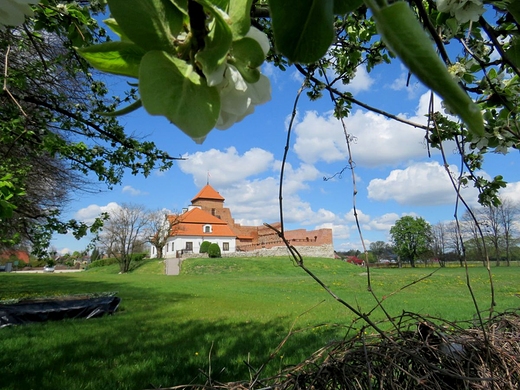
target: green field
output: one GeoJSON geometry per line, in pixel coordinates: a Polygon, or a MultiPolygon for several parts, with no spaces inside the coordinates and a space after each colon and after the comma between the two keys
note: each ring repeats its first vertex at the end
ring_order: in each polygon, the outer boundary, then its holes
{"type": "MultiPolygon", "coordinates": [[[[115,315],[91,320],[69,320],[0,329],[0,389],[140,389],[171,386],[193,382],[204,383],[209,371],[214,380],[226,381],[248,379],[251,372],[244,361],[254,368],[259,367],[276,348],[294,324],[294,333],[266,368],[265,376],[274,375],[281,367],[297,363],[329,341],[344,337],[356,317],[332,298],[314,281],[286,258],[255,259],[202,259],[184,261],[181,276],[162,276],[162,264],[155,260],[147,262],[130,274],[119,275],[117,266],[109,266],[73,274],[0,274],[0,299],[117,291],[122,302],[115,315]]],[[[402,269],[371,269],[371,285],[377,297],[390,296],[383,303],[392,316],[400,315],[404,310],[451,320],[465,320],[473,318],[475,310],[466,286],[465,271],[459,268],[440,269],[430,277],[405,289],[397,294],[388,296],[393,292],[431,273],[435,268],[402,269]]],[[[375,305],[374,299],[367,290],[367,278],[364,269],[337,260],[309,259],[305,264],[340,297],[363,312],[369,312],[375,305]]],[[[520,307],[519,266],[492,268],[498,311],[520,307]]],[[[482,311],[490,308],[490,287],[486,269],[476,267],[469,270],[475,295],[482,311]]],[[[376,309],[371,316],[375,321],[383,319],[382,311],[376,309]]]]}

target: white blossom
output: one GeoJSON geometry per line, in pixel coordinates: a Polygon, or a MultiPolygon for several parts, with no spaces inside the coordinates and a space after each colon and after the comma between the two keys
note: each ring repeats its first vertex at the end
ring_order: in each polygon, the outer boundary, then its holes
{"type": "Polygon", "coordinates": [[[39,0],[2,0],[0,3],[0,29],[6,26],[17,26],[23,24],[26,16],[33,16],[34,13],[29,4],[35,4],[39,3],[39,0]]]}
{"type": "Polygon", "coordinates": [[[457,80],[455,81],[460,81],[465,74],[466,73],[466,69],[464,65],[459,62],[457,62],[447,67],[448,68],[448,72],[457,80]]]}
{"type": "Polygon", "coordinates": [[[220,114],[216,126],[217,129],[224,130],[229,128],[235,123],[240,121],[246,116],[254,112],[255,106],[269,101],[271,97],[271,89],[269,80],[265,75],[260,75],[260,79],[255,83],[252,84],[245,81],[239,71],[232,65],[228,64],[224,74],[224,79],[217,87],[220,93],[221,103],[220,114]]]}
{"type": "MultiPolygon", "coordinates": [[[[221,106],[219,118],[215,127],[221,130],[227,129],[235,123],[240,121],[246,116],[254,112],[256,105],[262,104],[270,100],[271,96],[271,86],[268,78],[261,74],[259,80],[254,83],[250,83],[246,82],[236,67],[226,62],[224,62],[217,70],[207,76],[207,82],[209,86],[215,86],[219,92],[221,101],[221,106]]],[[[265,34],[252,26],[245,37],[251,38],[258,42],[265,56],[270,48],[269,40],[265,34]]]]}
{"type": "Polygon", "coordinates": [[[477,22],[479,18],[485,11],[482,0],[437,0],[437,7],[439,11],[445,13],[449,13],[460,23],[465,23],[469,21],[477,22]]]}

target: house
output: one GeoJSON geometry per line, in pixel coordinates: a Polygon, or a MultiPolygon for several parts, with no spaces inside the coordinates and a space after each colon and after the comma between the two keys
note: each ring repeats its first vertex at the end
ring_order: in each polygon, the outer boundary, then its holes
{"type": "MultiPolygon", "coordinates": [[[[236,235],[230,228],[226,222],[210,214],[198,207],[193,205],[179,216],[169,216],[169,218],[177,218],[179,222],[172,227],[169,237],[163,250],[163,254],[165,258],[176,257],[180,257],[184,254],[188,253],[199,253],[200,247],[203,241],[208,241],[218,244],[222,252],[236,252],[236,235]]],[[[155,246],[151,247],[151,258],[156,256],[155,246]]]]}
{"type": "MultiPolygon", "coordinates": [[[[164,258],[181,257],[185,254],[198,253],[203,240],[218,244],[224,257],[226,253],[244,252],[262,249],[269,249],[286,246],[275,231],[265,226],[244,226],[235,222],[232,216],[230,209],[224,206],[225,199],[211,186],[207,183],[191,201],[191,205],[180,214],[167,217],[171,219],[175,219],[177,223],[173,224],[163,252],[164,258]]],[[[310,231],[303,229],[284,231],[286,240],[293,246],[320,247],[324,245],[332,247],[332,229],[321,229],[310,231]]],[[[150,254],[152,258],[157,256],[156,248],[152,245],[150,254]]],[[[270,225],[278,229],[281,223],[274,223],[270,225]]]]}
{"type": "Polygon", "coordinates": [[[0,262],[11,261],[20,261],[26,264],[30,263],[30,257],[28,252],[24,250],[11,249],[7,249],[0,253],[0,262]]]}
{"type": "Polygon", "coordinates": [[[346,258],[346,262],[361,266],[365,266],[365,264],[364,260],[359,259],[357,256],[347,256],[346,258]]]}

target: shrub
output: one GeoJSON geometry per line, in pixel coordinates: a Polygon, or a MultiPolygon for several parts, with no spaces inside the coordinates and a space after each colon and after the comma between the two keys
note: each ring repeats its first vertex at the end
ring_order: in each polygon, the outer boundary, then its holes
{"type": "Polygon", "coordinates": [[[211,244],[209,241],[203,241],[200,246],[199,253],[208,253],[208,250],[211,244]]]}
{"type": "Polygon", "coordinates": [[[208,250],[208,254],[210,258],[220,258],[221,256],[221,251],[219,245],[216,243],[211,243],[209,246],[208,250]]]}
{"type": "Polygon", "coordinates": [[[100,259],[95,261],[90,264],[89,263],[89,268],[101,267],[118,263],[118,260],[115,258],[108,258],[104,259],[100,259]]]}
{"type": "Polygon", "coordinates": [[[131,255],[131,261],[134,261],[138,262],[143,260],[147,255],[147,253],[136,253],[131,255]]]}

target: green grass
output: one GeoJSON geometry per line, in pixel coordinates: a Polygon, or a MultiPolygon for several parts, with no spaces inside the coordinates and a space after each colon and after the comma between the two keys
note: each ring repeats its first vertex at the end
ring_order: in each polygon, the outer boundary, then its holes
{"type": "MultiPolygon", "coordinates": [[[[246,379],[250,376],[244,361],[258,368],[283,339],[294,322],[296,331],[267,368],[266,375],[274,374],[283,365],[297,363],[329,341],[344,337],[355,316],[334,300],[306,274],[285,258],[265,259],[253,258],[248,259],[201,259],[185,261],[181,276],[163,276],[163,264],[155,260],[145,261],[130,274],[120,275],[117,265],[91,269],[86,272],[71,274],[0,274],[0,299],[115,291],[123,301],[115,315],[92,320],[68,320],[0,329],[0,389],[141,389],[206,381],[200,370],[207,372],[211,361],[212,379],[224,381],[246,379]]],[[[396,295],[389,296],[394,291],[432,272],[432,268],[411,269],[371,269],[372,288],[378,297],[391,296],[383,303],[391,315],[399,315],[404,310],[455,320],[471,319],[476,312],[466,286],[464,270],[457,268],[441,269],[429,278],[408,288],[396,295]]],[[[367,289],[367,279],[363,269],[337,260],[310,259],[305,262],[336,294],[364,312],[369,312],[374,306],[374,301],[367,289]]],[[[520,288],[518,281],[520,267],[501,267],[493,269],[498,311],[518,307],[520,288]]],[[[490,308],[489,282],[485,268],[471,268],[470,272],[476,297],[482,311],[490,308]]],[[[384,318],[380,310],[372,315],[375,320],[384,318]]]]}

